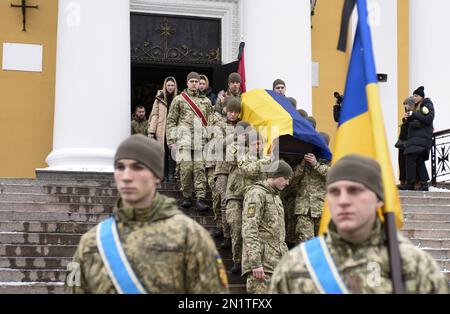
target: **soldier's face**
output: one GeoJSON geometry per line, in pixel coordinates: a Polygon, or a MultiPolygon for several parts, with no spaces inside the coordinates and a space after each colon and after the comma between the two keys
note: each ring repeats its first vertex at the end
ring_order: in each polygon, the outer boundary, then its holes
{"type": "Polygon", "coordinates": [[[285,189],[289,184],[289,177],[279,177],[277,178],[271,178],[272,186],[276,188],[277,190],[281,191],[285,189]]]}
{"type": "Polygon", "coordinates": [[[365,240],[370,235],[376,218],[376,210],[383,206],[383,202],[378,200],[377,195],[362,184],[346,180],[341,180],[329,185],[327,189],[327,199],[331,213],[331,217],[337,228],[339,234],[348,239],[360,239],[365,240]]]}
{"type": "Polygon", "coordinates": [[[135,113],[137,118],[142,119],[145,117],[145,108],[138,108],[135,113]]]}
{"type": "Polygon", "coordinates": [[[189,90],[193,91],[197,91],[199,87],[199,80],[195,79],[191,79],[187,82],[187,86],[189,90]]]}
{"type": "Polygon", "coordinates": [[[285,95],[286,89],[286,88],[283,84],[279,84],[275,86],[274,91],[279,94],[281,95],[285,95]]]}
{"type": "Polygon", "coordinates": [[[230,91],[231,91],[236,94],[237,93],[239,92],[240,88],[240,82],[231,82],[228,84],[230,91]]]}
{"type": "Polygon", "coordinates": [[[115,165],[114,176],[117,187],[125,207],[144,208],[150,206],[156,191],[157,184],[160,184],[160,179],[155,176],[149,169],[142,164],[134,160],[128,159],[120,159],[115,165]]]}
{"type": "Polygon", "coordinates": [[[227,119],[232,122],[234,122],[238,120],[240,113],[241,112],[234,112],[230,111],[229,113],[227,110],[227,119]]]}
{"type": "Polygon", "coordinates": [[[207,88],[208,87],[206,81],[201,79],[199,82],[199,90],[201,91],[205,91],[207,88]]]}
{"type": "Polygon", "coordinates": [[[424,98],[416,94],[413,95],[414,99],[416,105],[417,104],[421,102],[424,98]]]}

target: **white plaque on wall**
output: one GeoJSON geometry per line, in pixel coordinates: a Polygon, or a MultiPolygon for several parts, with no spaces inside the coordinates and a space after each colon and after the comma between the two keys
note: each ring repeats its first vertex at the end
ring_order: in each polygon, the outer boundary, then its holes
{"type": "Polygon", "coordinates": [[[5,70],[25,71],[36,72],[42,72],[43,45],[28,44],[8,43],[3,43],[3,54],[2,69],[5,70]]]}
{"type": "Polygon", "coordinates": [[[315,87],[319,87],[319,62],[312,62],[312,86],[315,87]]]}

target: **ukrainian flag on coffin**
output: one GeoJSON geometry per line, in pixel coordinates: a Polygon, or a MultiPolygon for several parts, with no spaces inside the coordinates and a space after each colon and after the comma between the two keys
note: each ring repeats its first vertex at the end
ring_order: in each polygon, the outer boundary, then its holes
{"type": "MultiPolygon", "coordinates": [[[[396,219],[396,224],[399,229],[403,223],[403,218],[400,201],[393,174],[385,132],[380,103],[370,29],[368,24],[366,0],[357,0],[358,14],[358,24],[353,45],[342,106],[336,138],[332,164],[344,156],[354,153],[370,157],[378,161],[381,167],[384,195],[384,207],[379,211],[380,219],[385,212],[394,212],[396,219]]],[[[326,201],[320,225],[320,234],[326,232],[330,218],[330,212],[326,201]]]]}
{"type": "Polygon", "coordinates": [[[283,135],[291,135],[296,139],[313,145],[315,153],[316,151],[319,158],[331,160],[332,156],[328,147],[321,135],[315,131],[310,122],[302,117],[291,104],[287,98],[269,90],[259,89],[255,89],[242,94],[242,106],[241,119],[248,122],[260,132],[263,137],[268,141],[264,151],[267,152],[273,140],[283,135]]]}

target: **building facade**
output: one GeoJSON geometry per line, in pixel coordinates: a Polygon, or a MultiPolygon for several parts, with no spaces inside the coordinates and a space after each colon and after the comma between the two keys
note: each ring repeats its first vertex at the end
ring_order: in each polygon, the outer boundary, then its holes
{"type": "MultiPolygon", "coordinates": [[[[332,113],[334,90],[343,93],[351,45],[351,35],[347,54],[336,50],[343,0],[330,1],[318,0],[311,18],[311,0],[117,0],[71,0],[27,1],[28,5],[39,8],[27,8],[24,32],[22,9],[9,6],[12,1],[1,1],[0,6],[0,31],[2,67],[0,71],[0,133],[2,152],[0,164],[0,177],[34,177],[35,168],[61,170],[111,171],[113,154],[117,146],[130,132],[130,115],[133,102],[146,100],[145,91],[154,91],[164,74],[175,73],[181,77],[189,70],[198,70],[214,77],[216,67],[236,60],[240,41],[245,41],[247,88],[272,88],[272,81],[279,77],[287,83],[287,95],[296,98],[300,107],[312,114],[318,121],[318,130],[327,132],[333,140],[336,128],[332,113]],[[152,40],[134,41],[147,36],[152,40]]],[[[436,110],[435,130],[450,128],[445,116],[450,116],[450,110],[445,105],[445,75],[450,64],[446,59],[450,52],[445,11],[450,8],[450,2],[443,0],[368,0],[377,71],[388,75],[388,81],[379,85],[385,124],[393,165],[396,170],[396,151],[394,147],[403,110],[401,103],[417,86],[424,85],[426,94],[434,101],[436,110]]],[[[184,86],[182,78],[178,85],[184,86]]]]}

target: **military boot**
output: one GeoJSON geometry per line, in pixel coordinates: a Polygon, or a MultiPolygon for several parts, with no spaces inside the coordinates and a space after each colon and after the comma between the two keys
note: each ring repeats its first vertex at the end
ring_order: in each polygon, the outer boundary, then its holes
{"type": "Polygon", "coordinates": [[[415,185],[413,184],[403,184],[405,185],[401,185],[397,188],[400,190],[415,190],[415,185]]]}
{"type": "Polygon", "coordinates": [[[210,210],[210,207],[204,203],[204,200],[200,198],[198,198],[196,203],[196,207],[197,211],[201,212],[205,212],[210,210]]]}
{"type": "Polygon", "coordinates": [[[418,187],[417,190],[420,191],[429,191],[429,189],[428,182],[420,182],[418,187]]]}
{"type": "Polygon", "coordinates": [[[185,209],[189,209],[191,206],[192,205],[191,200],[190,198],[184,198],[182,202],[181,207],[185,209]]]}
{"type": "Polygon", "coordinates": [[[217,230],[215,230],[214,233],[214,237],[217,238],[222,238],[223,236],[223,231],[219,229],[217,230]]]}

